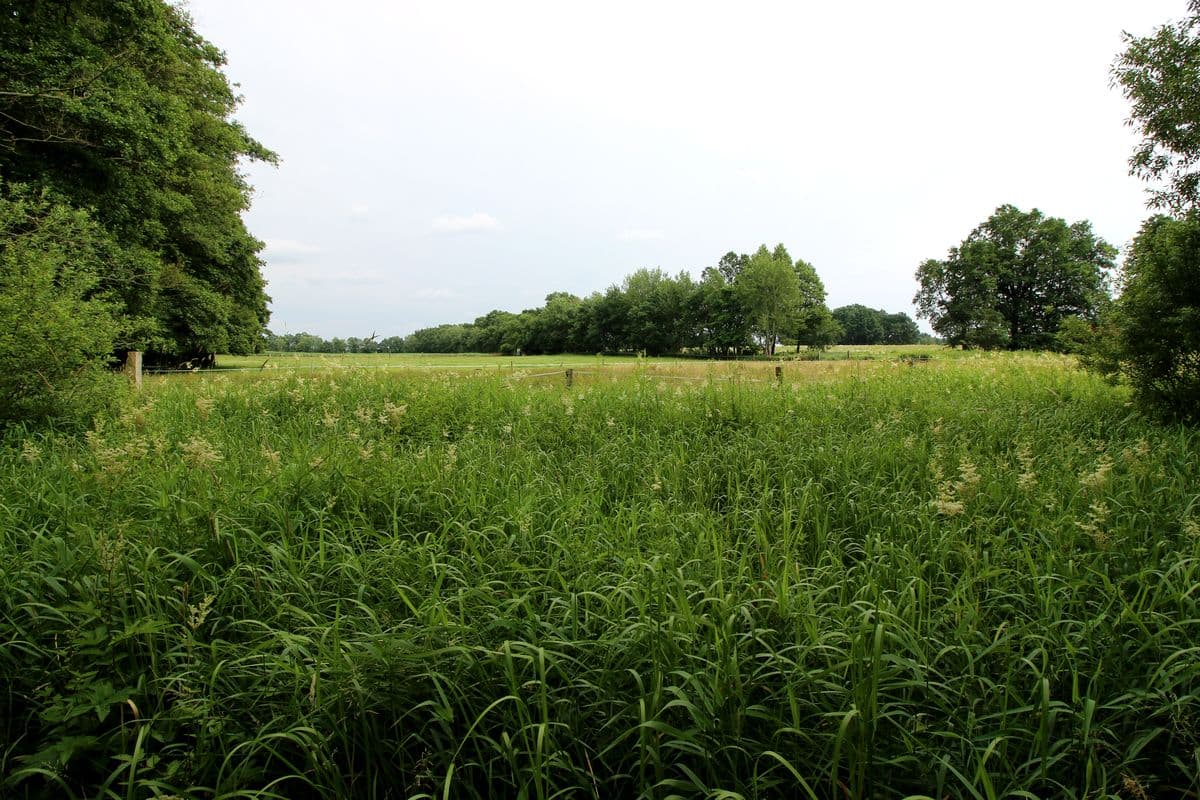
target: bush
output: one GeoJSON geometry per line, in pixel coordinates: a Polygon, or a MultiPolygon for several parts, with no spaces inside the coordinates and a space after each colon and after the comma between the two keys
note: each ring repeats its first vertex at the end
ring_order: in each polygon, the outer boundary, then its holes
{"type": "Polygon", "coordinates": [[[1121,295],[1111,316],[1101,322],[1110,325],[1116,334],[1092,352],[1091,363],[1102,371],[1126,375],[1141,405],[1167,417],[1195,422],[1200,420],[1200,219],[1195,213],[1181,220],[1158,215],[1146,221],[1135,240],[1124,265],[1121,295]]]}
{"type": "Polygon", "coordinates": [[[0,407],[0,430],[16,423],[83,427],[99,412],[112,404],[121,389],[122,381],[107,369],[119,327],[112,305],[97,295],[100,260],[110,253],[111,245],[87,214],[33,195],[21,187],[9,185],[0,190],[0,395],[7,399],[0,407]]]}

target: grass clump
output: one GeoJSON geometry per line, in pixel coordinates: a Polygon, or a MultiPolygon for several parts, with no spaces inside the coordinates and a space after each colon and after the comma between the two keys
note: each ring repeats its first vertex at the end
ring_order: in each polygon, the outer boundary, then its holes
{"type": "Polygon", "coordinates": [[[1127,412],[1125,394],[1052,358],[995,356],[913,368],[890,362],[799,383],[750,382],[733,373],[682,382],[643,369],[621,377],[539,378],[361,373],[271,374],[153,382],[132,411],[79,440],[40,435],[7,439],[0,460],[0,676],[0,771],[12,796],[423,797],[1002,797],[1187,796],[1199,791],[1200,506],[1194,429],[1154,427],[1127,412]]]}

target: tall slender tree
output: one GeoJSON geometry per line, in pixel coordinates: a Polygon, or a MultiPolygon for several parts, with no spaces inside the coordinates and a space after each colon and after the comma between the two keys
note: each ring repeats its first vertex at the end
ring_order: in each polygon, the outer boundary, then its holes
{"type": "Polygon", "coordinates": [[[780,244],[773,253],[763,244],[749,259],[734,283],[750,317],[752,330],[767,355],[773,355],[781,336],[793,330],[803,298],[795,269],[785,249],[780,244]]]}

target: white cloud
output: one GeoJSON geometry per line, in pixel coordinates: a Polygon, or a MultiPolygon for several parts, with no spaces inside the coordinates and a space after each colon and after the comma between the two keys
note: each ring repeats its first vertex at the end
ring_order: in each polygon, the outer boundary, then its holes
{"type": "Polygon", "coordinates": [[[434,287],[427,287],[414,290],[410,293],[409,297],[413,299],[419,299],[436,300],[453,298],[456,294],[451,290],[446,288],[434,287]]]}
{"type": "Polygon", "coordinates": [[[626,229],[619,232],[616,237],[619,241],[630,242],[641,241],[660,240],[664,238],[664,231],[657,229],[626,229]]]}
{"type": "Polygon", "coordinates": [[[369,268],[334,268],[325,263],[303,262],[298,259],[289,262],[274,259],[277,263],[273,265],[269,263],[264,270],[264,275],[269,284],[277,288],[283,286],[320,288],[324,291],[337,291],[350,290],[356,287],[379,287],[389,284],[389,275],[382,270],[369,268]]]}
{"type": "Polygon", "coordinates": [[[432,223],[434,233],[445,233],[492,232],[501,230],[502,226],[494,217],[486,213],[477,212],[468,216],[442,215],[435,218],[432,223]]]}
{"type": "Polygon", "coordinates": [[[368,205],[364,203],[353,203],[349,209],[349,216],[353,219],[365,219],[368,215],[370,209],[368,205]]]}
{"type": "Polygon", "coordinates": [[[321,247],[296,240],[267,238],[263,240],[265,245],[263,255],[267,259],[279,262],[291,262],[303,260],[307,257],[321,252],[321,247]]]}
{"type": "Polygon", "coordinates": [[[765,172],[758,169],[742,168],[737,171],[737,176],[744,180],[757,185],[764,185],[767,181],[767,176],[765,172]]]}

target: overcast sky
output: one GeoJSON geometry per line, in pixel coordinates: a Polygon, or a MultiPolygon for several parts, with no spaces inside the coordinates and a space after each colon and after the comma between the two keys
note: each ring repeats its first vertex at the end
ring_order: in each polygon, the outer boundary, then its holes
{"type": "Polygon", "coordinates": [[[1146,215],[1144,186],[1126,173],[1136,133],[1125,126],[1128,104],[1108,80],[1123,30],[1140,35],[1186,13],[1186,0],[1038,0],[915,2],[545,2],[189,0],[198,31],[228,53],[227,73],[246,98],[237,116],[254,136],[281,155],[280,167],[253,165],[248,172],[256,191],[247,226],[263,241],[274,331],[339,336],[394,335],[438,323],[468,321],[494,308],[514,311],[539,306],[550,291],[600,292],[641,266],[698,273],[726,253],[779,243],[817,267],[832,307],[854,303],[913,313],[914,271],[923,258],[941,257],[1004,202],[1093,225],[1098,234],[1123,250],[1146,215]]]}

